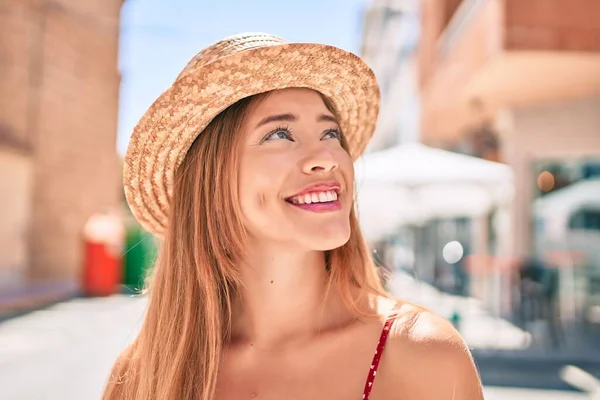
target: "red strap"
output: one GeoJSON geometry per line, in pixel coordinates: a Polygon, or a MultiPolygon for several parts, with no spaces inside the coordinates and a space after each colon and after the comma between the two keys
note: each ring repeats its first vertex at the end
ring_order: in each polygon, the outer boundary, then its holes
{"type": "Polygon", "coordinates": [[[363,395],[363,400],[368,400],[371,392],[372,388],[376,375],[380,360],[391,328],[392,327],[397,315],[397,310],[398,306],[396,306],[390,316],[386,320],[382,331],[380,337],[370,368],[366,383],[365,384],[363,395]]]}

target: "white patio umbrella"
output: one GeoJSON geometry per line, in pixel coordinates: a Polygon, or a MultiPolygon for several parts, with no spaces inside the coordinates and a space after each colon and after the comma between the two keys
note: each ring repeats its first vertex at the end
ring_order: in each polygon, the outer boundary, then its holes
{"type": "Polygon", "coordinates": [[[362,227],[367,237],[372,240],[393,232],[400,225],[417,224],[435,217],[475,216],[483,214],[495,205],[504,203],[512,197],[512,171],[507,165],[430,147],[417,143],[411,143],[376,152],[367,153],[355,163],[355,178],[357,185],[357,205],[362,227]]]}

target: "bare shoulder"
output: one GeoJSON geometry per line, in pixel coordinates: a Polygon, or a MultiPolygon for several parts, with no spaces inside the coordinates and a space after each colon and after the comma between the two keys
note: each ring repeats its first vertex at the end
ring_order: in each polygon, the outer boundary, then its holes
{"type": "Polygon", "coordinates": [[[390,333],[390,338],[392,343],[401,344],[410,344],[413,349],[427,352],[433,351],[435,355],[439,351],[454,353],[470,355],[466,344],[458,332],[450,322],[438,315],[422,307],[406,302],[400,305],[398,315],[390,333]]]}
{"type": "Polygon", "coordinates": [[[389,335],[384,354],[387,382],[386,386],[394,386],[393,393],[403,393],[399,398],[417,398],[425,400],[431,399],[476,400],[483,399],[481,384],[475,364],[467,345],[452,324],[445,319],[421,307],[408,303],[402,303],[395,321],[389,335]]]}

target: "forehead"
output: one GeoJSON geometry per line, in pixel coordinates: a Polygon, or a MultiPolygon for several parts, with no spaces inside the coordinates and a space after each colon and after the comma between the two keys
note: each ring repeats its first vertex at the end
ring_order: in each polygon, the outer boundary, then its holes
{"type": "Polygon", "coordinates": [[[289,113],[297,115],[300,117],[313,115],[331,114],[326,106],[320,93],[311,89],[299,88],[287,88],[289,89],[276,90],[270,93],[264,98],[257,102],[249,111],[248,119],[251,120],[261,118],[270,115],[289,113]]]}

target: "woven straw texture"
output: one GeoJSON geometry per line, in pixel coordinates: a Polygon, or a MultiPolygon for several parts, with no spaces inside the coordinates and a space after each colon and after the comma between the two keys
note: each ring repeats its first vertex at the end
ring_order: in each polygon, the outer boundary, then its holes
{"type": "Polygon", "coordinates": [[[175,172],[195,139],[216,115],[242,98],[274,90],[295,87],[312,89],[320,92],[332,101],[341,117],[340,125],[348,140],[351,155],[354,160],[363,152],[374,131],[379,111],[380,94],[377,82],[371,69],[356,55],[331,46],[305,43],[289,43],[275,36],[258,33],[249,33],[229,37],[201,51],[190,61],[170,87],[154,102],[136,125],[126,152],[124,166],[124,188],[127,201],[133,214],[143,227],[159,237],[163,235],[167,222],[175,172]]]}

